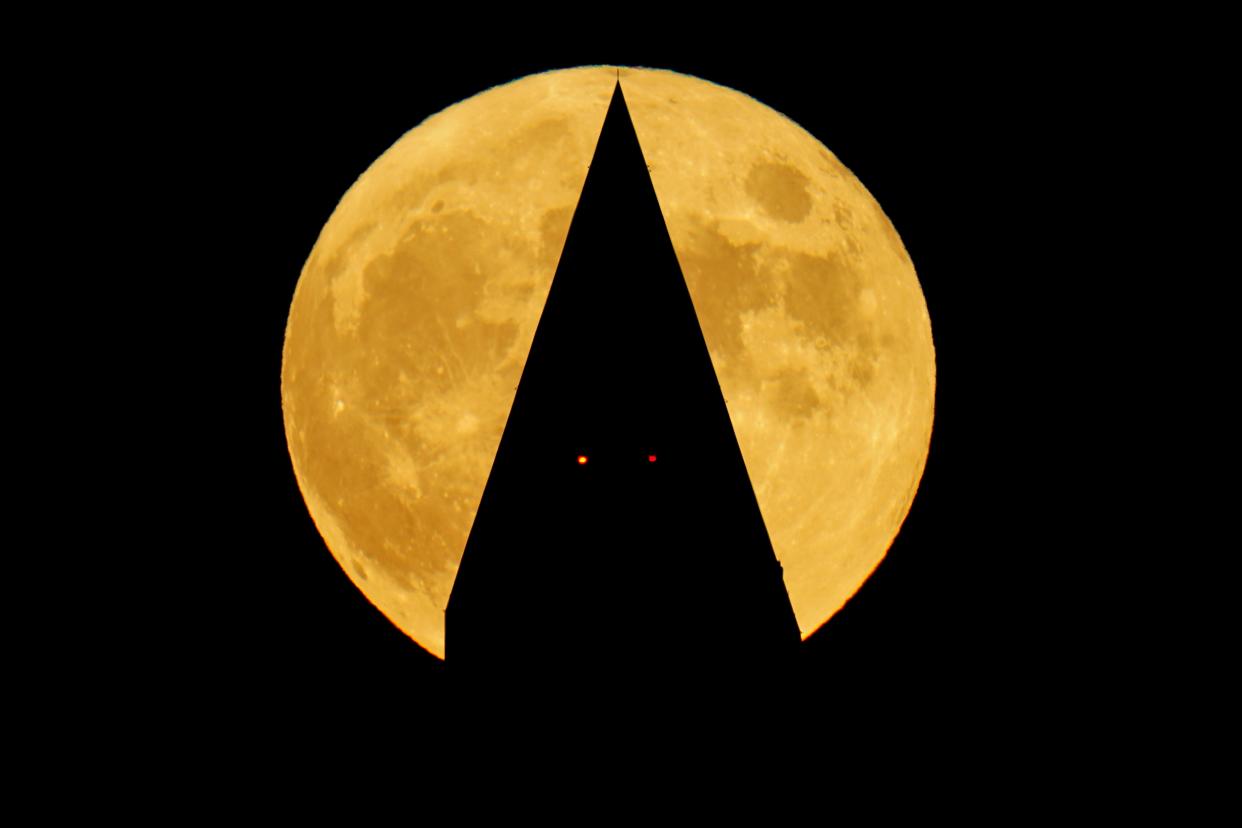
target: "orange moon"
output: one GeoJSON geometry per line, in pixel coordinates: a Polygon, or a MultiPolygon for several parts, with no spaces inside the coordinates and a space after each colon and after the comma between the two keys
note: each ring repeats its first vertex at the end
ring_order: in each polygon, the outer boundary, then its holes
{"type": "MultiPolygon", "coordinates": [[[[281,383],[285,430],[295,475],[314,522],[343,571],[385,616],[430,653],[444,656],[444,611],[618,73],[611,67],[583,67],[534,75],[487,90],[429,118],[399,139],[349,189],[321,232],[297,283],[286,328],[281,383]]],[[[933,421],[935,366],[930,320],[914,267],[889,219],[866,189],[819,141],[787,118],[740,92],[673,72],[622,68],[619,77],[706,341],[804,639],[839,610],[883,559],[911,506],[926,462],[933,421]]]]}

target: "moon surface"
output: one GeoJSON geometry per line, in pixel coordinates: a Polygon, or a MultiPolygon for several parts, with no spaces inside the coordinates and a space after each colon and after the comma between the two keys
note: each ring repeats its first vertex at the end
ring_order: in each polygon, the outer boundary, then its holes
{"type": "MultiPolygon", "coordinates": [[[[385,152],[346,193],[322,231],[297,283],[286,330],[282,369],[282,402],[288,446],[299,487],[327,547],[354,583],[394,624],[431,653],[444,657],[444,611],[616,80],[615,68],[586,67],[533,75],[483,92],[425,120],[385,152]]],[[[622,87],[711,356],[804,639],[841,608],[882,560],[909,510],[927,459],[933,417],[935,362],[929,315],[911,260],[882,208],[832,153],[798,125],[742,93],[693,77],[657,70],[621,69],[622,87]]]]}

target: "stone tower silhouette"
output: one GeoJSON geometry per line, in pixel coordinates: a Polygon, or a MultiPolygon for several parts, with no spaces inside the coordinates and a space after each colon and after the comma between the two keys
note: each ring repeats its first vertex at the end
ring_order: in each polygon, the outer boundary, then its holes
{"type": "Polygon", "coordinates": [[[519,681],[532,676],[668,683],[705,677],[762,675],[791,662],[800,641],[799,631],[693,306],[618,81],[446,610],[446,662],[450,672],[519,681]]]}

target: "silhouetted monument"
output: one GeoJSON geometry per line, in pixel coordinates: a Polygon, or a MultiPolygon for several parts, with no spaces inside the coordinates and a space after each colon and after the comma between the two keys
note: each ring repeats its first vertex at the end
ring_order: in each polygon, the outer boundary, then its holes
{"type": "Polygon", "coordinates": [[[446,654],[449,672],[515,680],[537,676],[665,683],[710,676],[757,676],[789,662],[801,638],[696,316],[618,82],[447,607],[446,654]]]}

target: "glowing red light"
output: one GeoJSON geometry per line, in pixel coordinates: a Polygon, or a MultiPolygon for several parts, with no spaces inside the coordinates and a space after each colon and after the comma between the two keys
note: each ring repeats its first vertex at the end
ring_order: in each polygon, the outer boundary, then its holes
{"type": "Polygon", "coordinates": [[[649,463],[655,463],[658,457],[654,454],[652,454],[647,457],[649,463]]]}
{"type": "Polygon", "coordinates": [[[588,457],[585,455],[580,455],[576,458],[579,465],[585,465],[588,461],[588,457]]]}

